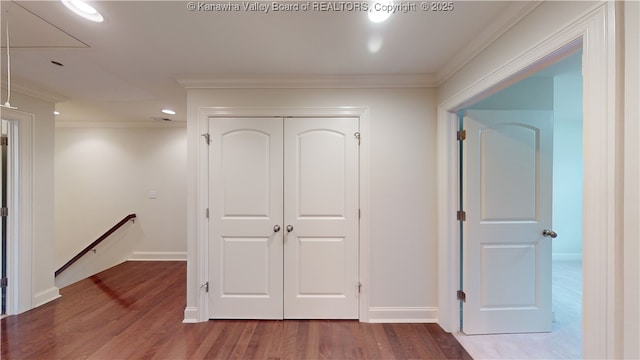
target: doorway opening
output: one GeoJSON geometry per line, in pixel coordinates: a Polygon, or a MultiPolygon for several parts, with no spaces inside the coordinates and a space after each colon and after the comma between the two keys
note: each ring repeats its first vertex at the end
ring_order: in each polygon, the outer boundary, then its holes
{"type": "Polygon", "coordinates": [[[7,252],[8,244],[8,231],[7,227],[8,213],[8,164],[9,122],[2,119],[0,127],[0,158],[0,218],[1,216],[0,224],[1,228],[0,251],[1,262],[0,273],[1,302],[0,311],[0,316],[3,317],[7,315],[7,296],[8,276],[7,272],[8,268],[8,256],[7,252]]]}
{"type": "Polygon", "coordinates": [[[33,158],[33,133],[35,118],[30,114],[11,109],[2,109],[2,127],[8,136],[7,157],[7,194],[6,198],[8,210],[8,214],[6,226],[7,238],[7,247],[3,254],[6,258],[6,276],[7,280],[6,295],[6,316],[15,315],[33,308],[32,289],[32,282],[33,218],[32,214],[33,204],[33,174],[32,170],[33,158]]]}
{"type": "MultiPolygon", "coordinates": [[[[582,179],[583,175],[582,156],[582,51],[578,50],[544,69],[481,101],[468,106],[464,110],[522,111],[526,112],[551,111],[553,118],[553,175],[552,218],[553,230],[559,234],[557,239],[552,239],[551,304],[553,322],[549,333],[484,335],[467,336],[460,334],[456,336],[474,358],[582,358],[582,179]]],[[[460,328],[465,331],[463,321],[460,328]]],[[[467,175],[460,173],[461,178],[467,175]]],[[[466,287],[462,282],[461,289],[466,287]]]]}
{"type": "Polygon", "coordinates": [[[616,86],[616,48],[613,43],[613,33],[606,31],[615,25],[614,3],[596,5],[591,12],[561,28],[535,45],[531,45],[526,52],[508,59],[495,54],[500,65],[489,73],[466,74],[463,82],[472,84],[455,92],[458,87],[450,89],[452,94],[439,104],[438,124],[439,174],[439,213],[444,214],[439,220],[439,258],[444,259],[439,265],[439,324],[448,332],[459,332],[459,302],[455,297],[459,284],[459,223],[455,217],[458,201],[457,181],[458,171],[456,132],[457,128],[457,111],[492,94],[579,49],[583,51],[582,71],[584,84],[583,99],[583,208],[582,258],[583,288],[583,335],[582,348],[584,357],[603,358],[615,358],[618,343],[616,305],[623,294],[617,285],[623,278],[615,263],[620,260],[620,228],[615,221],[617,213],[623,209],[616,186],[622,178],[621,153],[617,151],[621,141],[617,135],[622,127],[622,119],[616,112],[616,100],[619,95],[616,86]]]}
{"type": "Polygon", "coordinates": [[[16,314],[19,276],[17,269],[20,260],[18,254],[18,220],[20,207],[19,202],[18,154],[19,126],[18,122],[2,119],[0,125],[0,224],[1,228],[0,233],[1,237],[0,242],[1,261],[0,272],[1,298],[1,311],[0,316],[4,317],[8,315],[16,314]]]}

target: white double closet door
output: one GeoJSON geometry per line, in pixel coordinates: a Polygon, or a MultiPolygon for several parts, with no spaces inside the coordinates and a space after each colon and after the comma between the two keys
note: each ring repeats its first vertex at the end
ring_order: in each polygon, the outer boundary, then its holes
{"type": "Polygon", "coordinates": [[[210,210],[209,233],[209,317],[250,319],[317,318],[333,319],[358,318],[358,214],[358,118],[211,118],[209,123],[211,139],[209,159],[209,202],[210,210]]]}

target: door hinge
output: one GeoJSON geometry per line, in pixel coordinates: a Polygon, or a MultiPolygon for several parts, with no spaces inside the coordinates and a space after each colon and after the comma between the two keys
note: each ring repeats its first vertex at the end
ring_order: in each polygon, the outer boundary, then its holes
{"type": "Polygon", "coordinates": [[[466,212],[461,210],[459,211],[457,211],[457,220],[462,221],[466,221],[466,212]]]}
{"type": "Polygon", "coordinates": [[[456,136],[457,141],[462,141],[466,139],[466,130],[459,130],[461,131],[457,131],[457,135],[456,136]]]}
{"type": "Polygon", "coordinates": [[[356,285],[358,293],[362,293],[361,292],[362,285],[361,282],[358,282],[356,285]]]}
{"type": "Polygon", "coordinates": [[[207,145],[209,145],[211,140],[210,134],[209,133],[205,133],[205,134],[200,135],[204,137],[207,145]]]}
{"type": "Polygon", "coordinates": [[[209,208],[206,208],[205,211],[205,215],[207,219],[208,219],[210,215],[210,211],[209,208]]]}
{"type": "Polygon", "coordinates": [[[360,145],[361,138],[361,134],[359,132],[355,132],[354,134],[354,138],[358,141],[358,145],[360,145]]]}
{"type": "Polygon", "coordinates": [[[361,219],[361,209],[358,209],[358,218],[361,219]]]}
{"type": "Polygon", "coordinates": [[[7,288],[8,286],[8,278],[4,278],[0,279],[0,288],[7,288]]]}
{"type": "Polygon", "coordinates": [[[456,296],[457,300],[459,300],[465,302],[466,302],[466,295],[464,291],[460,290],[458,290],[456,296]]]}
{"type": "Polygon", "coordinates": [[[0,146],[8,146],[8,137],[5,135],[4,135],[0,137],[0,146]]]}
{"type": "Polygon", "coordinates": [[[208,281],[204,283],[201,286],[202,289],[203,287],[208,294],[209,291],[209,283],[208,281]]]}
{"type": "Polygon", "coordinates": [[[3,207],[1,208],[0,209],[0,217],[8,217],[9,213],[9,211],[7,207],[3,207]]]}

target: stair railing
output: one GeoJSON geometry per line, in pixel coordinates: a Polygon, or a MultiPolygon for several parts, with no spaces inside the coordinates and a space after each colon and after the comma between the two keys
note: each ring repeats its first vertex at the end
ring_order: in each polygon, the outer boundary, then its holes
{"type": "Polygon", "coordinates": [[[97,239],[81,251],[75,256],[61,267],[54,272],[56,277],[61,273],[86,254],[111,235],[117,230],[129,221],[135,222],[136,214],[129,214],[97,239]]]}

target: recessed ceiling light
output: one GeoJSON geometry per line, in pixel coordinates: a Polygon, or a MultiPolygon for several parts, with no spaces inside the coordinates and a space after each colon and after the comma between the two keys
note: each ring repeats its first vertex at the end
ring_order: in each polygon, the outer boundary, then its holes
{"type": "Polygon", "coordinates": [[[52,112],[55,114],[53,115],[60,115],[60,112],[56,111],[52,112]]]}
{"type": "Polygon", "coordinates": [[[368,16],[370,22],[376,23],[380,23],[385,21],[391,16],[392,12],[391,10],[393,5],[393,0],[389,0],[387,1],[383,1],[374,3],[372,8],[369,9],[368,16]]]}
{"type": "Polygon", "coordinates": [[[170,115],[175,115],[176,113],[176,112],[170,109],[164,109],[163,108],[162,113],[170,115]]]}
{"type": "Polygon", "coordinates": [[[61,0],[62,3],[70,10],[76,14],[88,20],[95,22],[103,22],[104,20],[103,16],[94,8],[92,6],[81,0],[61,0]]]}

